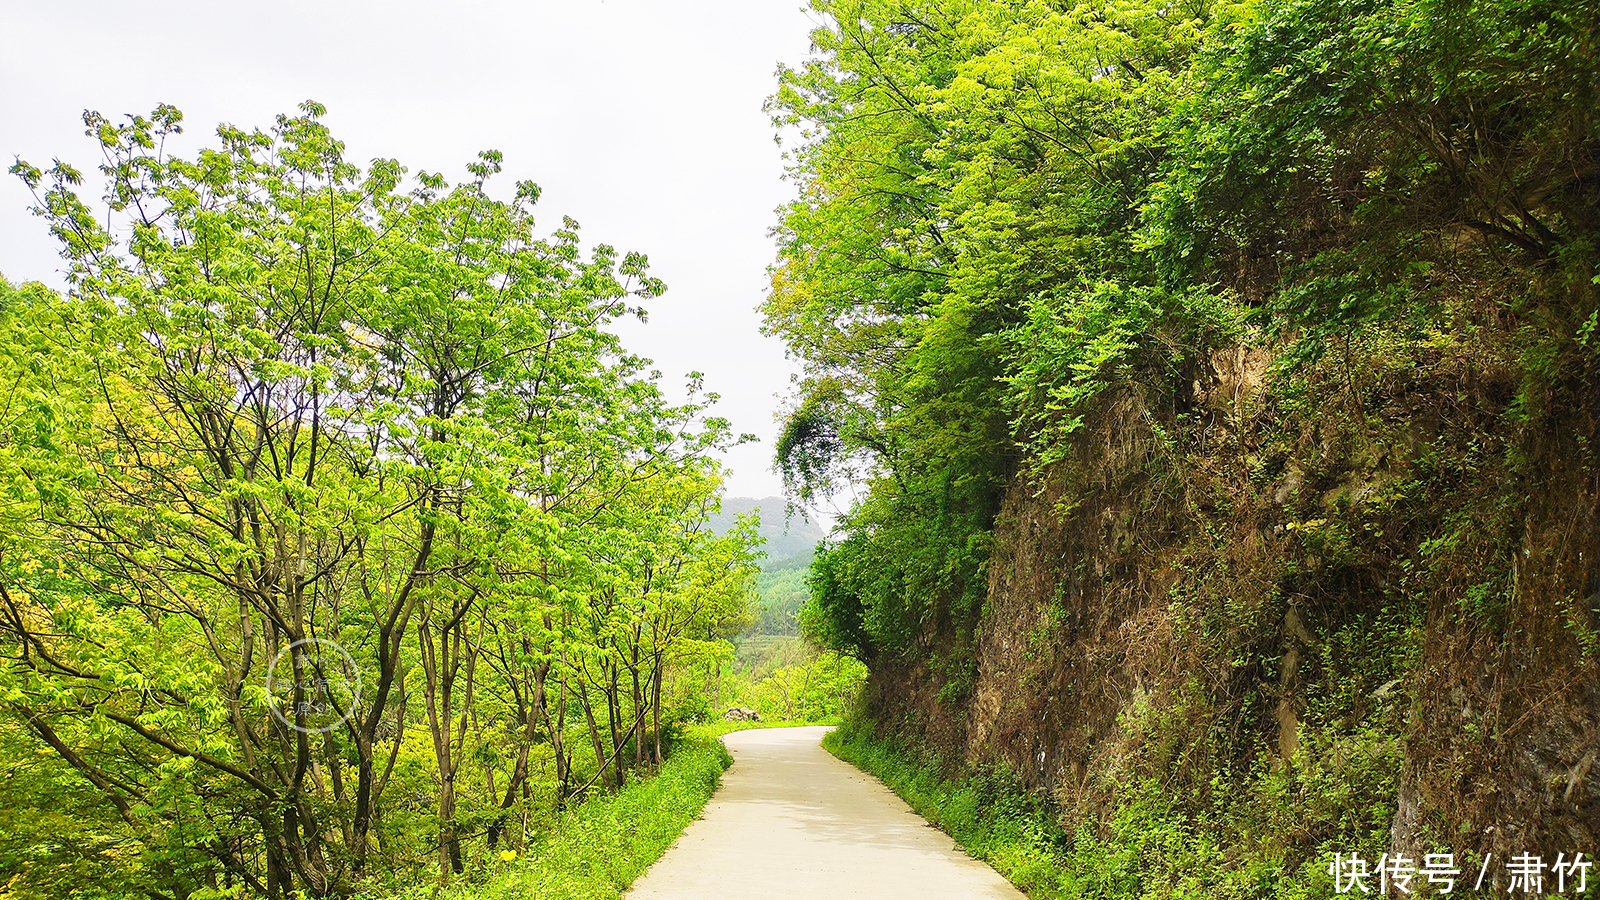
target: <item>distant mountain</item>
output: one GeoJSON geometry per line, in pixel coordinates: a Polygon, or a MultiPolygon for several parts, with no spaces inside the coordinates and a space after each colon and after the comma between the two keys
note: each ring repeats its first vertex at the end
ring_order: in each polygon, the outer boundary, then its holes
{"type": "Polygon", "coordinates": [[[760,520],[759,533],[767,541],[764,548],[767,555],[762,568],[769,570],[804,566],[808,561],[815,544],[825,536],[824,530],[799,511],[785,520],[786,502],[782,497],[757,498],[723,498],[721,512],[710,517],[709,522],[713,530],[720,534],[732,529],[736,515],[752,511],[759,511],[760,520]]]}

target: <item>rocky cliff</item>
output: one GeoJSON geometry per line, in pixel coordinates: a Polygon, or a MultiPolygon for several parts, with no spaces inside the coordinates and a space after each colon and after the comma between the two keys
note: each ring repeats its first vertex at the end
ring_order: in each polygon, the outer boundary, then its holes
{"type": "MultiPolygon", "coordinates": [[[[995,524],[986,604],[977,633],[966,639],[936,619],[920,635],[923,652],[877,667],[869,710],[882,727],[915,735],[957,764],[1003,767],[1057,804],[1067,832],[1125,847],[1165,840],[1170,866],[1272,859],[1279,876],[1325,869],[1330,852],[1455,853],[1459,860],[1600,851],[1600,539],[1596,412],[1600,410],[1600,380],[1539,384],[1519,357],[1486,353],[1480,344],[1434,335],[1358,342],[1307,366],[1285,367],[1264,342],[1221,350],[1172,378],[1128,378],[1087,424],[1068,459],[1014,478],[995,524]]],[[[1484,886],[1509,878],[1496,862],[1484,886]]]]}

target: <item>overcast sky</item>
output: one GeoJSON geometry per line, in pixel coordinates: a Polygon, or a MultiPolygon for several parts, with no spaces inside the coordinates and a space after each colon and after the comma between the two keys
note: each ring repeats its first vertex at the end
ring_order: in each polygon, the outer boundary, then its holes
{"type": "MultiPolygon", "coordinates": [[[[307,98],[327,106],[326,122],[356,162],[383,156],[460,181],[479,149],[499,149],[506,157],[500,185],[507,198],[515,180],[532,179],[544,188],[536,213],[546,234],[567,214],[579,221],[586,247],[598,242],[645,253],[670,290],[648,304],[649,323],[619,328],[630,350],[653,359],[677,397],[685,372],[704,371],[707,388],[722,395],[715,411],[762,442],[730,453],[729,496],[779,495],[782,482],[770,471],[777,400],[794,370],[778,341],[761,335],[755,306],[764,297],[775,209],[791,195],[762,101],[773,90],[775,66],[804,59],[813,25],[797,0],[516,0],[444,3],[349,0],[237,4],[189,0],[6,0],[0,3],[0,160],[20,157],[45,168],[55,156],[90,171],[100,157],[79,120],[85,108],[116,116],[170,103],[185,113],[184,155],[213,144],[217,122],[263,128],[307,98]]],[[[0,270],[12,283],[36,279],[60,287],[61,259],[42,222],[26,212],[31,198],[13,176],[0,176],[0,270]]]]}

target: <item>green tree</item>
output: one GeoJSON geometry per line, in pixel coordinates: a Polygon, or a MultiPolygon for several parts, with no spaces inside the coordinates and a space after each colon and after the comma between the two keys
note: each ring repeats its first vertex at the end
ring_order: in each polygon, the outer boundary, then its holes
{"type": "Polygon", "coordinates": [[[1035,440],[1057,441],[1075,428],[1075,411],[1133,361],[1183,357],[1192,348],[1150,340],[1152,331],[1191,314],[1190,296],[1164,287],[1141,233],[1141,213],[1168,153],[1163,124],[1179,101],[1193,93],[1189,67],[1209,15],[1208,4],[1131,3],[1109,8],[1038,2],[990,3],[815,0],[825,25],[812,33],[819,59],[783,72],[769,108],[777,125],[800,128],[790,173],[800,195],[784,212],[765,327],[783,337],[808,366],[777,449],[790,488],[805,497],[859,479],[871,487],[845,521],[850,537],[821,555],[813,574],[820,618],[840,617],[817,633],[864,658],[906,651],[919,628],[944,625],[970,636],[981,607],[988,532],[1001,492],[1035,440]]]}
{"type": "Polygon", "coordinates": [[[562,649],[562,625],[609,576],[584,552],[598,533],[591,520],[657,469],[698,469],[728,429],[693,406],[670,410],[639,360],[624,353],[605,324],[661,290],[641,257],[600,246],[585,257],[570,219],[548,240],[533,235],[534,184],[519,183],[509,203],[486,193],[500,155],[484,152],[461,186],[423,172],[408,192],[398,162],[351,165],[310,102],[266,132],[219,128],[220,146],[187,161],[161,149],[182,119],[170,106],[119,125],[91,112],[84,118],[105,157],[105,219],[75,193],[82,174],[59,161],[48,171],[16,163],[70,264],[68,298],[31,294],[4,323],[15,405],[4,436],[8,510],[17,522],[1,555],[6,707],[115,809],[131,833],[170,854],[162,892],[182,896],[219,878],[271,897],[348,895],[369,874],[399,753],[414,723],[432,737],[440,871],[462,870],[457,787],[496,794],[492,764],[480,781],[462,779],[466,759],[491,760],[482,714],[508,712],[476,703],[482,677],[493,673],[522,736],[501,786],[510,798],[525,790],[528,745],[548,712],[537,673],[562,649]],[[298,674],[277,697],[264,672],[296,643],[328,638],[348,649],[361,676],[360,691],[331,691],[298,674]],[[501,653],[501,668],[479,667],[487,649],[501,653]]]}

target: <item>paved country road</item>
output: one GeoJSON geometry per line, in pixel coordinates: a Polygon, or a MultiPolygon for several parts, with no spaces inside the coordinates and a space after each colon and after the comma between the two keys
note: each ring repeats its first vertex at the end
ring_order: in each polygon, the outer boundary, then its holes
{"type": "Polygon", "coordinates": [[[738,731],[723,738],[735,761],[702,814],[626,894],[627,900],[734,900],[868,898],[896,900],[1022,900],[1024,896],[987,865],[956,849],[950,837],[934,828],[874,778],[832,756],[819,746],[825,726],[738,731]]]}

